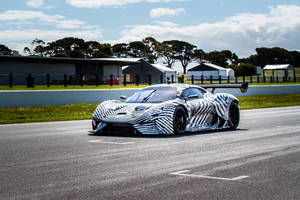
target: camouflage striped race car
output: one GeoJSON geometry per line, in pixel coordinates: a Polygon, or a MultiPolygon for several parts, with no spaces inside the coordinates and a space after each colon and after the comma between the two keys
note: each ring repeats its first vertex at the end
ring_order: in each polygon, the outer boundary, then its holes
{"type": "Polygon", "coordinates": [[[182,134],[186,132],[193,132],[205,130],[209,130],[229,128],[234,129],[238,128],[240,117],[238,103],[238,99],[231,94],[223,93],[214,94],[204,88],[212,88],[227,87],[225,88],[238,87],[246,89],[248,85],[243,84],[235,85],[204,85],[201,87],[196,85],[182,84],[161,84],[159,85],[150,86],[140,90],[128,98],[120,97],[124,101],[114,100],[109,100],[102,103],[96,108],[93,114],[92,125],[93,133],[101,133],[107,131],[116,131],[124,133],[157,134],[182,134]]]}

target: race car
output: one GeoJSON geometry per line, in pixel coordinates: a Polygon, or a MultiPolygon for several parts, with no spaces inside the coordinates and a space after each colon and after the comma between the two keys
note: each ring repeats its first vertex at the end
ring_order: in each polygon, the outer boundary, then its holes
{"type": "Polygon", "coordinates": [[[238,128],[240,117],[238,105],[239,101],[235,96],[225,93],[214,94],[206,89],[209,88],[220,88],[237,87],[247,90],[247,85],[243,84],[239,85],[204,85],[201,87],[197,85],[185,84],[160,84],[147,87],[138,91],[128,98],[124,96],[121,97],[122,100],[110,100],[100,103],[93,113],[92,123],[93,133],[100,134],[106,131],[116,131],[124,133],[155,134],[164,134],[169,135],[178,134],[182,134],[186,132],[194,132],[206,130],[225,129],[229,128],[234,129],[238,128]]]}

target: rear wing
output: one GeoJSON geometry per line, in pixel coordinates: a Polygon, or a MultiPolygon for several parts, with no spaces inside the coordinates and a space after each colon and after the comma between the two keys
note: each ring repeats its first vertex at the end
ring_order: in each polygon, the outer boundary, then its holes
{"type": "Polygon", "coordinates": [[[247,92],[248,86],[248,82],[244,82],[246,83],[229,84],[200,84],[199,86],[206,89],[209,88],[210,88],[213,90],[210,92],[214,93],[215,89],[220,88],[239,88],[242,93],[243,93],[247,92]]]}

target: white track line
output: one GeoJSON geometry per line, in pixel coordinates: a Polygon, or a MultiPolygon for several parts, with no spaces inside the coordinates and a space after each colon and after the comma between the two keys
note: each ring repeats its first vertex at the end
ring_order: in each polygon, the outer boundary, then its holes
{"type": "Polygon", "coordinates": [[[200,178],[211,179],[217,180],[234,181],[241,180],[247,178],[249,178],[249,176],[246,176],[244,175],[232,178],[217,177],[211,176],[198,175],[190,174],[186,174],[191,171],[189,170],[184,170],[182,171],[175,172],[170,174],[174,175],[190,177],[200,178]]]}
{"type": "Polygon", "coordinates": [[[90,140],[87,142],[91,143],[95,143],[108,144],[123,145],[135,144],[135,142],[115,142],[109,141],[95,140],[90,140]]]}

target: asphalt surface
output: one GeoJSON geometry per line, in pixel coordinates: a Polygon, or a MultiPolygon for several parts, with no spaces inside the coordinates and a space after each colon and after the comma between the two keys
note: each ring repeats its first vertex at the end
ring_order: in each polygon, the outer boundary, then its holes
{"type": "Polygon", "coordinates": [[[99,136],[89,135],[91,121],[81,121],[4,125],[0,125],[0,199],[94,199],[231,199],[300,199],[300,107],[287,107],[282,108],[251,110],[242,111],[239,129],[234,131],[222,131],[206,132],[176,136],[123,136],[117,135],[99,136]]]}

